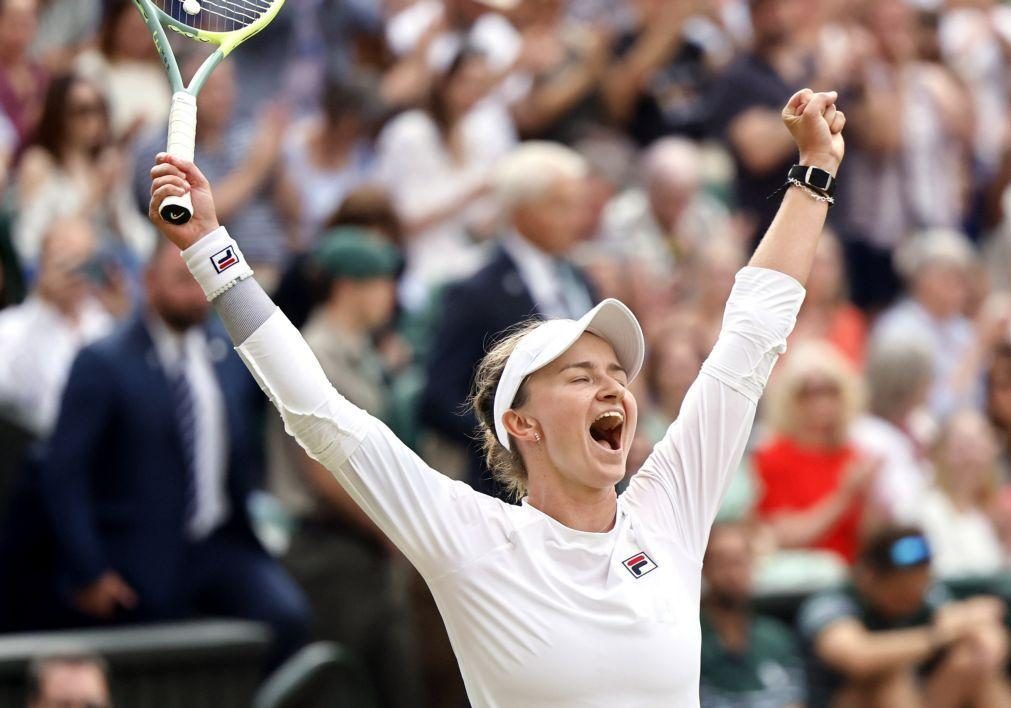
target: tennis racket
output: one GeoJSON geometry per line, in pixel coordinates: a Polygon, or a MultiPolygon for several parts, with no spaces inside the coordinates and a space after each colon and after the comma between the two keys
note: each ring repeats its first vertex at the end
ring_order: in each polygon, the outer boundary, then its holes
{"type": "MultiPolygon", "coordinates": [[[[284,0],[134,0],[149,30],[166,69],[173,94],[168,124],[167,153],[189,161],[194,159],[196,120],[196,97],[211,73],[236,47],[257,33],[273,20],[282,7],[284,0]],[[183,82],[178,64],[169,44],[166,27],[190,39],[216,45],[216,49],[203,63],[186,86],[183,82]]],[[[158,206],[161,219],[174,224],[184,224],[191,218],[193,209],[189,193],[181,197],[169,196],[158,206]]]]}

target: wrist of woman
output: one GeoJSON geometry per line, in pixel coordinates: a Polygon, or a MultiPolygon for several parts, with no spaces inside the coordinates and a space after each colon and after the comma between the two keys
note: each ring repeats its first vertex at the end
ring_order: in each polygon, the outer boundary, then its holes
{"type": "Polygon", "coordinates": [[[838,168],[841,161],[830,153],[806,152],[801,151],[799,157],[799,164],[806,166],[810,166],[817,167],[828,172],[834,177],[837,175],[838,168]]]}

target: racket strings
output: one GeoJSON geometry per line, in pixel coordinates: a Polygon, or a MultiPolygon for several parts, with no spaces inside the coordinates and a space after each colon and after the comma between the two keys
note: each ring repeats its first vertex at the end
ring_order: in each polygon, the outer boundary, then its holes
{"type": "Polygon", "coordinates": [[[180,23],[197,30],[213,32],[230,32],[240,30],[252,24],[270,10],[280,0],[155,0],[155,4],[173,19],[180,23]]]}

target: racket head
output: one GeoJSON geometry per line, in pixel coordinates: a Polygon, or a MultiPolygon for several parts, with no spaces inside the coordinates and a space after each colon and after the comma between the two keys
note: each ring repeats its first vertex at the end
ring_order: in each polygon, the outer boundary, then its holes
{"type": "Polygon", "coordinates": [[[276,17],[284,4],[284,0],[134,0],[146,4],[152,9],[161,24],[188,38],[217,45],[223,58],[243,42],[259,32],[276,17]]]}

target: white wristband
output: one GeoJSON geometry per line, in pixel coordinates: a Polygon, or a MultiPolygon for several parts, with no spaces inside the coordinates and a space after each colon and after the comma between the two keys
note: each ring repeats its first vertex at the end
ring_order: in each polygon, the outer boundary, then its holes
{"type": "Polygon", "coordinates": [[[253,272],[241,252],[237,244],[229,235],[225,227],[220,226],[183,251],[182,255],[191,273],[203,289],[208,300],[212,301],[240,281],[252,276],[253,272]]]}

